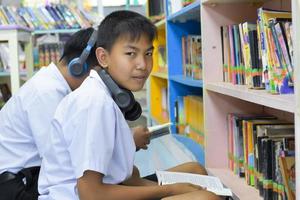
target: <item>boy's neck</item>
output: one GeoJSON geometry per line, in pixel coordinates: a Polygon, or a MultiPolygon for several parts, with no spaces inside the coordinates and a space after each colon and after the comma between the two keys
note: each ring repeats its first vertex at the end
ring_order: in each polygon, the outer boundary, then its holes
{"type": "Polygon", "coordinates": [[[66,65],[60,62],[60,63],[57,64],[59,70],[62,75],[67,82],[72,91],[78,88],[87,76],[88,74],[87,72],[87,75],[80,77],[75,77],[69,74],[68,69],[66,65]]]}

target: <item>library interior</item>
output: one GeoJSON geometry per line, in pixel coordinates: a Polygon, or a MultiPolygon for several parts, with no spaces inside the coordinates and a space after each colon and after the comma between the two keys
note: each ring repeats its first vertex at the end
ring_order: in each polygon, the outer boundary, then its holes
{"type": "Polygon", "coordinates": [[[299,0],[83,0],[0,0],[0,199],[7,200],[21,199],[22,195],[29,195],[25,199],[122,199],[141,200],[145,199],[184,200],[216,199],[241,200],[300,200],[300,163],[300,139],[300,67],[300,4],[299,0]]]}

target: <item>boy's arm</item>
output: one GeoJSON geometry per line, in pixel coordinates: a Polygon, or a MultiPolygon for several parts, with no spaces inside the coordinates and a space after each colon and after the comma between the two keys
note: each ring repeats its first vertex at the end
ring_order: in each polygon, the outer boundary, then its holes
{"type": "Polygon", "coordinates": [[[102,182],[103,175],[97,172],[88,170],[84,172],[84,175],[77,180],[77,184],[79,195],[80,200],[118,200],[122,199],[123,200],[135,200],[158,199],[170,196],[198,190],[201,190],[201,188],[190,184],[176,184],[161,186],[155,185],[157,186],[132,186],[118,185],[106,184],[102,182]]]}
{"type": "Polygon", "coordinates": [[[141,178],[140,175],[138,168],[135,165],[133,168],[132,176],[122,183],[123,185],[132,186],[156,186],[159,184],[156,182],[145,179],[141,178]]]}

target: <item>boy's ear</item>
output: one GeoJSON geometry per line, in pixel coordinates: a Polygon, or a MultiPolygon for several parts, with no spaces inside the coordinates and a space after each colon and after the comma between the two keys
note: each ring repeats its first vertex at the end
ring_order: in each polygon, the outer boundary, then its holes
{"type": "Polygon", "coordinates": [[[105,48],[99,47],[96,50],[96,55],[98,62],[103,68],[107,68],[108,66],[108,62],[109,62],[108,58],[108,54],[107,50],[103,49],[105,48]]]}

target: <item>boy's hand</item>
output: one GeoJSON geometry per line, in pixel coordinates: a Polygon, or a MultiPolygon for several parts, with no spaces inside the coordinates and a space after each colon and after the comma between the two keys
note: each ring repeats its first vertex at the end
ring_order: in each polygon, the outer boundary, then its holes
{"type": "Polygon", "coordinates": [[[134,139],[137,149],[145,149],[149,148],[147,146],[150,142],[150,132],[149,132],[147,127],[139,126],[132,128],[132,130],[134,139]]]}

